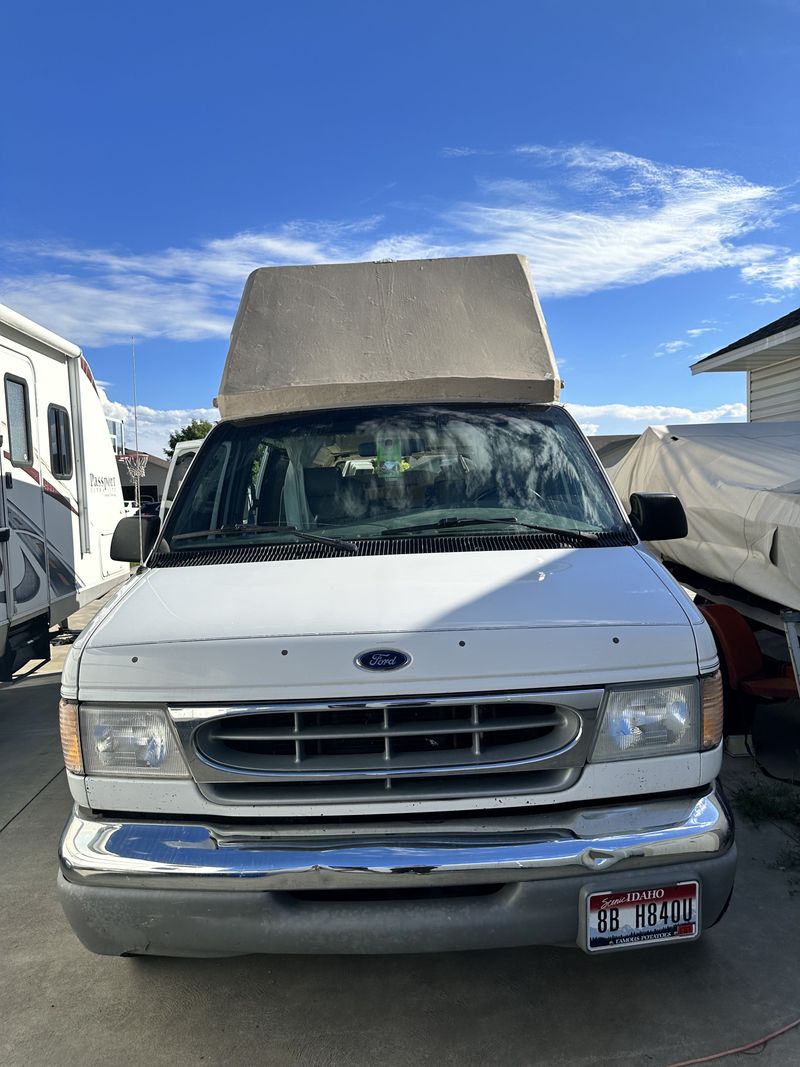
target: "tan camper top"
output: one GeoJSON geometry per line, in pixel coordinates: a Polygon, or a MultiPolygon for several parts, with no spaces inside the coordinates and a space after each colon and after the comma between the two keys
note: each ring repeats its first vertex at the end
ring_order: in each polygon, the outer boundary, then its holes
{"type": "Polygon", "coordinates": [[[248,277],[235,322],[217,401],[223,419],[366,405],[455,401],[544,403],[558,400],[560,382],[539,303],[531,282],[525,258],[518,254],[429,260],[260,268],[248,277]]]}

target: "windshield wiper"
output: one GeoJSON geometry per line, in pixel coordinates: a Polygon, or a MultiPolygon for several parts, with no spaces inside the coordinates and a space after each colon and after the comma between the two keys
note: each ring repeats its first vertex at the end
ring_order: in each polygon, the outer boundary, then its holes
{"type": "Polygon", "coordinates": [[[601,530],[593,531],[582,530],[571,528],[564,528],[546,525],[521,522],[515,519],[514,521],[525,528],[537,532],[565,535],[572,537],[591,547],[597,547],[599,536],[603,533],[613,532],[601,530]]]}
{"type": "Polygon", "coordinates": [[[346,550],[356,554],[359,550],[355,542],[335,537],[330,537],[304,530],[292,525],[280,524],[249,524],[239,523],[214,529],[191,532],[174,535],[170,540],[177,541],[219,535],[271,533],[289,533],[301,540],[325,544],[346,550]]]}
{"type": "Polygon", "coordinates": [[[501,523],[505,524],[518,522],[515,517],[484,518],[473,517],[448,516],[434,522],[418,524],[400,527],[392,527],[386,528],[381,532],[381,536],[391,536],[398,534],[427,530],[455,528],[472,525],[481,525],[501,523]]]}
{"type": "Polygon", "coordinates": [[[480,518],[464,516],[447,516],[435,522],[383,529],[381,537],[428,530],[452,529],[475,525],[492,525],[496,524],[515,525],[537,532],[568,535],[590,546],[597,546],[599,534],[606,531],[585,531],[523,522],[514,516],[480,518]]]}

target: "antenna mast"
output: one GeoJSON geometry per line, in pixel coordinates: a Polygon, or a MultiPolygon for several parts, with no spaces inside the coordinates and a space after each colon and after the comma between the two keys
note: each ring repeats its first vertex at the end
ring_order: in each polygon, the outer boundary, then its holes
{"type": "Polygon", "coordinates": [[[133,405],[134,419],[135,449],[138,456],[139,450],[138,425],[138,410],[137,401],[136,378],[136,364],[135,341],[135,337],[131,336],[132,362],[133,405]]]}
{"type": "Polygon", "coordinates": [[[130,476],[134,483],[135,499],[138,515],[140,558],[140,564],[143,563],[143,535],[141,505],[141,480],[145,473],[147,464],[147,456],[143,457],[139,451],[138,422],[138,410],[136,386],[136,366],[135,339],[132,335],[131,340],[132,365],[133,395],[134,431],[135,455],[125,455],[124,460],[130,476]]]}

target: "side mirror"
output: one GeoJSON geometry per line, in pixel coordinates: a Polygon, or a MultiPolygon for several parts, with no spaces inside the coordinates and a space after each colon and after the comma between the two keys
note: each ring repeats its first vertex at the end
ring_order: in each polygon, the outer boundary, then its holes
{"type": "Polygon", "coordinates": [[[662,541],[687,537],[688,527],[685,511],[678,497],[668,493],[632,493],[630,497],[630,520],[638,536],[644,541],[662,541]]]}
{"type": "Polygon", "coordinates": [[[160,527],[160,521],[157,517],[143,516],[132,516],[123,518],[119,521],[114,531],[110,551],[111,558],[116,561],[134,563],[141,563],[148,555],[156,542],[160,527]],[[140,521],[141,527],[142,541],[140,546],[140,521]]]}

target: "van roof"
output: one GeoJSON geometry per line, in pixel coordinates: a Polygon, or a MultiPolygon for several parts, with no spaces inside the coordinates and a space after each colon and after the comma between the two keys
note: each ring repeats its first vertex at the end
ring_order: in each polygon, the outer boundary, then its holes
{"type": "Polygon", "coordinates": [[[524,257],[514,254],[443,259],[260,268],[248,277],[233,329],[217,402],[223,419],[377,404],[443,402],[450,401],[547,403],[558,399],[560,380],[540,307],[524,257]]]}

